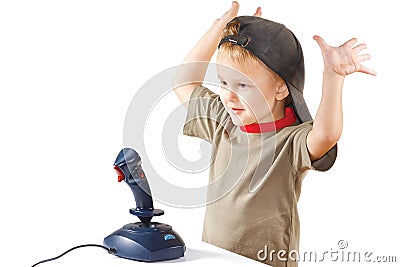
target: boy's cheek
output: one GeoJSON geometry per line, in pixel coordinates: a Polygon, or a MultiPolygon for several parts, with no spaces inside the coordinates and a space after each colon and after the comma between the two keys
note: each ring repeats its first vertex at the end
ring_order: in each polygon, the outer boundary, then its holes
{"type": "Polygon", "coordinates": [[[271,109],[269,104],[266,100],[263,95],[260,95],[256,94],[258,95],[253,95],[244,99],[246,104],[247,110],[253,114],[255,116],[259,115],[263,115],[271,113],[271,109]]]}
{"type": "Polygon", "coordinates": [[[256,117],[252,111],[248,108],[247,108],[242,112],[237,114],[232,111],[227,109],[227,111],[229,114],[231,118],[233,123],[237,126],[252,124],[256,122],[256,117]]]}
{"type": "Polygon", "coordinates": [[[225,97],[224,93],[221,89],[221,95],[220,93],[221,100],[224,106],[226,111],[228,112],[231,117],[234,124],[238,126],[243,125],[251,124],[263,119],[271,113],[268,102],[265,99],[263,95],[259,94],[248,94],[242,93],[235,101],[237,106],[242,107],[246,110],[238,114],[234,113],[229,106],[233,105],[228,101],[232,101],[232,99],[225,97]]]}

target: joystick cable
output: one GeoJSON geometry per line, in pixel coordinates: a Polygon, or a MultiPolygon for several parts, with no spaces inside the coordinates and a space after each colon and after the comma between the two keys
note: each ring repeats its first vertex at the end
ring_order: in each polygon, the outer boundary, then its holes
{"type": "Polygon", "coordinates": [[[82,245],[76,246],[68,250],[56,257],[40,261],[31,266],[31,267],[35,267],[43,263],[55,260],[60,258],[73,250],[85,247],[97,247],[105,249],[108,253],[113,254],[117,251],[113,248],[109,248],[105,246],[97,244],[84,244],[86,245],[82,245]]]}

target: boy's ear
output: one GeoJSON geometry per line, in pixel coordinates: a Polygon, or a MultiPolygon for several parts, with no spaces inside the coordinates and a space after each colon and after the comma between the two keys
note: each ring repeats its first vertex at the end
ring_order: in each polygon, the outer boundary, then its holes
{"type": "Polygon", "coordinates": [[[279,83],[278,85],[277,83],[276,95],[276,99],[280,101],[285,99],[289,94],[289,91],[287,87],[286,83],[279,83]]]}

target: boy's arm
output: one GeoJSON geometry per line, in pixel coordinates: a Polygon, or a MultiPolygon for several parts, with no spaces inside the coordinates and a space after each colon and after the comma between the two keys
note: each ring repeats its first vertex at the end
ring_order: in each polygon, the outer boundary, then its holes
{"type": "MultiPolygon", "coordinates": [[[[196,86],[201,85],[204,79],[207,70],[208,64],[216,50],[221,38],[221,34],[227,23],[237,16],[239,5],[236,1],[233,1],[231,8],[215,21],[211,27],[202,37],[192,49],[186,57],[174,78],[174,91],[184,106],[187,107],[192,93],[196,86]]],[[[254,15],[257,16],[261,16],[261,10],[259,7],[254,15]]]]}
{"type": "Polygon", "coordinates": [[[376,76],[376,72],[361,65],[361,62],[370,59],[370,55],[366,54],[359,55],[358,53],[366,48],[366,44],[361,44],[353,47],[358,40],[354,38],[348,41],[339,47],[330,47],[319,35],[314,37],[321,49],[324,62],[324,66],[322,90],[322,99],[313,123],[313,128],[309,133],[307,137],[307,146],[311,160],[314,161],[325,155],[338,141],[342,132],[343,123],[342,100],[342,92],[344,80],[346,76],[355,72],[360,72],[376,76]]]}
{"type": "Polygon", "coordinates": [[[186,57],[174,78],[174,91],[184,106],[187,107],[192,93],[196,86],[201,85],[205,75],[208,65],[208,64],[217,48],[223,29],[230,20],[237,16],[239,6],[237,2],[233,1],[230,9],[223,14],[221,18],[216,20],[211,27],[202,37],[192,49],[186,57]]]}

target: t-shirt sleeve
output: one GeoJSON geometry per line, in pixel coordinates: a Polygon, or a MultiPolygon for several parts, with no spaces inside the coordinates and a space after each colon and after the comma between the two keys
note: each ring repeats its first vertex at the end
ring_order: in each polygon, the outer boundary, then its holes
{"type": "Polygon", "coordinates": [[[225,109],[220,99],[219,95],[203,86],[197,86],[192,93],[189,101],[185,123],[183,129],[183,133],[184,135],[197,137],[208,140],[213,140],[216,132],[221,130],[221,129],[226,123],[229,118],[229,115],[225,109]]]}
{"type": "Polygon", "coordinates": [[[319,160],[311,161],[307,147],[307,136],[309,132],[310,132],[313,124],[309,123],[300,128],[300,129],[295,135],[293,141],[293,167],[298,170],[302,171],[309,170],[326,171],[330,169],[333,165],[336,159],[337,155],[337,143],[323,156],[319,160]]]}

